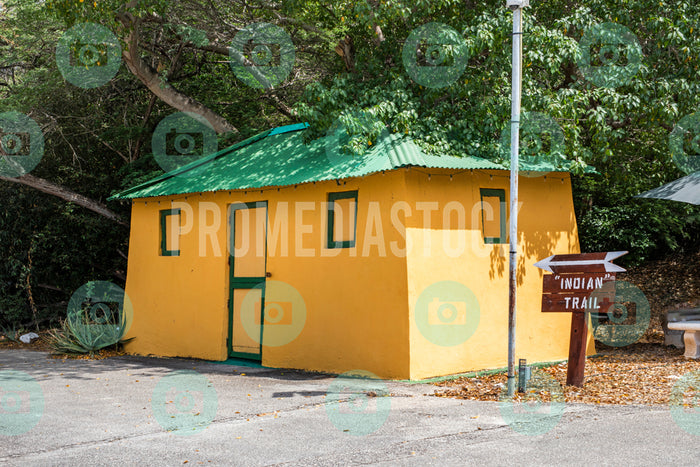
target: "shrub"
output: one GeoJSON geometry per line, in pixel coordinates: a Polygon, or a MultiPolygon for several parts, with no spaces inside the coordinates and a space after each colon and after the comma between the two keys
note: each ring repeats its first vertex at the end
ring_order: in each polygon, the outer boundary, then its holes
{"type": "Polygon", "coordinates": [[[19,337],[23,332],[25,328],[19,327],[13,324],[9,326],[0,325],[0,335],[4,336],[9,340],[16,343],[20,343],[19,337]]]}
{"type": "Polygon", "coordinates": [[[694,252],[698,243],[697,234],[693,234],[699,225],[698,208],[680,203],[669,201],[653,200],[649,201],[625,200],[614,206],[594,206],[587,210],[583,215],[579,215],[579,228],[582,252],[628,250],[631,254],[620,259],[619,263],[631,267],[651,259],[656,259],[680,249],[687,248],[694,252]]]}
{"type": "Polygon", "coordinates": [[[51,330],[49,334],[49,346],[57,353],[80,354],[92,354],[101,349],[125,343],[131,339],[123,339],[126,329],[126,320],[124,315],[120,313],[112,313],[108,319],[97,323],[86,308],[79,313],[71,314],[61,322],[61,329],[51,330]]]}

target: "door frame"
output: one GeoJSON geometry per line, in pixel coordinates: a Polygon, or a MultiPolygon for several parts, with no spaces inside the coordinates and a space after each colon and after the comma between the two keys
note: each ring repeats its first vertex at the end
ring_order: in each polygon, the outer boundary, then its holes
{"type": "Polygon", "coordinates": [[[267,253],[268,247],[267,243],[269,218],[268,200],[251,202],[240,202],[229,204],[227,221],[230,226],[228,236],[229,245],[228,266],[228,287],[229,291],[228,308],[228,334],[226,347],[228,358],[241,358],[258,361],[262,361],[262,346],[265,300],[265,286],[267,270],[267,253]],[[235,277],[235,212],[239,210],[265,208],[264,253],[264,264],[265,274],[261,277],[235,277]],[[234,295],[234,289],[249,290],[257,287],[261,284],[261,297],[259,349],[257,354],[233,351],[234,295]]]}

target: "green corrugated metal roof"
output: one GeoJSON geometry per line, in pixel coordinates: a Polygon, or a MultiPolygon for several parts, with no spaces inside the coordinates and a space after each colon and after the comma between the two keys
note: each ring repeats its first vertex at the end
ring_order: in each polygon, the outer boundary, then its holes
{"type": "MultiPolygon", "coordinates": [[[[338,156],[337,141],[330,137],[323,137],[306,144],[302,141],[302,133],[308,124],[296,124],[270,130],[147,182],[114,195],[109,199],[129,199],[226,190],[250,189],[301,184],[310,182],[351,178],[408,166],[455,169],[488,169],[505,170],[504,166],[481,158],[470,157],[436,156],[425,154],[410,138],[395,134],[389,134],[379,138],[376,145],[362,155],[348,156],[338,156]]],[[[538,167],[533,170],[553,171],[562,169],[538,167]]]]}

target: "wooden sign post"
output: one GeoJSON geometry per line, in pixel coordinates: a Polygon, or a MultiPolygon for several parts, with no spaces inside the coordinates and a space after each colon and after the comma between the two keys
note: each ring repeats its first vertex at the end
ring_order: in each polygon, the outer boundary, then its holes
{"type": "Polygon", "coordinates": [[[614,287],[610,296],[598,294],[591,295],[593,291],[600,289],[604,283],[614,281],[616,272],[622,272],[626,270],[612,263],[613,260],[627,253],[627,251],[618,252],[554,255],[538,262],[534,265],[553,274],[546,274],[543,278],[542,312],[571,312],[572,315],[567,376],[567,385],[582,387],[584,378],[588,317],[587,312],[607,308],[609,303],[614,302],[614,287]]]}

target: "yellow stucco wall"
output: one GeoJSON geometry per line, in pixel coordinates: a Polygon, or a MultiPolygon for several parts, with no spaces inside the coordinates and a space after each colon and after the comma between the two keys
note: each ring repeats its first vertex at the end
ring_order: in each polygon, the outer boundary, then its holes
{"type": "MultiPolygon", "coordinates": [[[[484,245],[480,230],[479,188],[506,188],[509,182],[505,171],[468,171],[449,177],[449,171],[431,169],[431,179],[423,169],[402,169],[339,182],[331,181],[268,190],[223,192],[134,200],[126,291],[134,306],[134,319],[127,337],[136,337],[126,348],[135,354],[190,357],[221,361],[227,358],[229,280],[227,211],[230,203],[267,201],[269,210],[267,270],[272,280],[286,282],[298,291],[306,305],[306,321],[298,337],[286,345],[263,345],[262,364],[266,366],[306,369],[338,373],[358,369],[370,371],[384,378],[415,379],[505,365],[507,338],[507,245],[484,245]],[[477,294],[480,307],[480,323],[475,334],[463,344],[452,347],[437,346],[427,341],[416,327],[414,309],[419,293],[433,282],[450,279],[464,284],[477,294]],[[326,201],[329,192],[358,190],[357,240],[355,248],[327,250],[326,201]],[[160,237],[159,211],[173,207],[182,209],[180,257],[159,256],[160,237]],[[461,202],[467,215],[464,228],[444,229],[444,207],[451,202],[461,202]],[[430,226],[426,228],[424,213],[433,208],[430,217],[430,226]],[[445,231],[453,249],[444,251],[445,231]],[[430,254],[425,254],[426,240],[430,241],[430,254]],[[460,249],[459,239],[467,240],[464,247],[460,249]]],[[[568,174],[556,174],[556,178],[521,178],[522,284],[519,289],[518,356],[533,362],[567,357],[570,315],[540,313],[541,273],[531,264],[553,253],[579,252],[568,174]]]]}
{"type": "MultiPolygon", "coordinates": [[[[407,226],[407,234],[414,247],[408,257],[411,351],[410,379],[417,379],[483,369],[507,366],[508,318],[508,244],[484,244],[480,203],[480,188],[504,189],[509,216],[509,178],[505,172],[479,171],[454,174],[451,181],[447,171],[431,170],[432,177],[414,170],[407,173],[407,191],[412,204],[433,203],[441,208],[431,211],[430,228],[426,229],[423,213],[410,217],[407,226]],[[474,333],[467,339],[455,341],[456,345],[446,345],[429,341],[417,325],[416,306],[419,297],[430,285],[442,281],[453,281],[468,287],[477,297],[479,324],[474,333]],[[456,201],[465,207],[465,220],[461,226],[453,208],[451,218],[446,218],[443,206],[456,201]]],[[[527,358],[528,363],[567,359],[571,316],[567,313],[541,313],[542,271],[532,264],[555,253],[580,253],[569,176],[565,173],[555,173],[546,177],[520,177],[519,198],[518,305],[517,309],[516,358],[527,358]]],[[[589,335],[588,354],[594,353],[594,342],[589,335]]]]}
{"type": "Polygon", "coordinates": [[[262,364],[266,366],[296,368],[335,372],[363,369],[388,378],[408,377],[408,338],[406,274],[406,259],[390,253],[391,244],[400,241],[399,231],[390,228],[392,201],[405,197],[402,173],[393,172],[344,182],[325,182],[263,191],[207,193],[200,195],[138,200],[133,203],[132,223],[126,291],[134,305],[134,320],[128,335],[135,337],[126,350],[134,353],[222,360],[227,358],[228,315],[227,204],[268,200],[269,212],[267,269],[273,280],[289,283],[302,295],[306,307],[306,322],[301,333],[294,341],[282,346],[262,346],[262,364]],[[354,248],[329,250],[326,246],[326,202],[328,193],[358,189],[357,243],[354,248]],[[179,257],[159,257],[159,210],[178,206],[184,213],[183,226],[187,226],[187,206],[195,225],[182,231],[179,257]],[[211,247],[211,240],[197,226],[204,210],[209,211],[207,225],[215,225],[214,212],[219,216],[216,236],[217,252],[211,247]],[[281,235],[273,238],[273,225],[278,221],[281,235]]]}
{"type": "Polygon", "coordinates": [[[217,233],[217,239],[224,249],[216,256],[210,245],[206,255],[199,255],[199,231],[193,224],[199,223],[200,203],[208,203],[213,207],[222,195],[206,194],[178,198],[175,203],[167,198],[153,198],[146,201],[138,200],[133,203],[127,275],[126,292],[133,304],[134,318],[127,336],[136,338],[125,347],[127,351],[144,355],[195,357],[204,359],[221,360],[226,358],[225,348],[228,292],[225,227],[217,233]],[[160,210],[174,207],[182,208],[183,233],[180,237],[180,257],[160,256],[160,210]],[[194,207],[191,211],[184,209],[185,205],[194,207]],[[188,225],[192,226],[189,233],[185,233],[188,225]]]}

